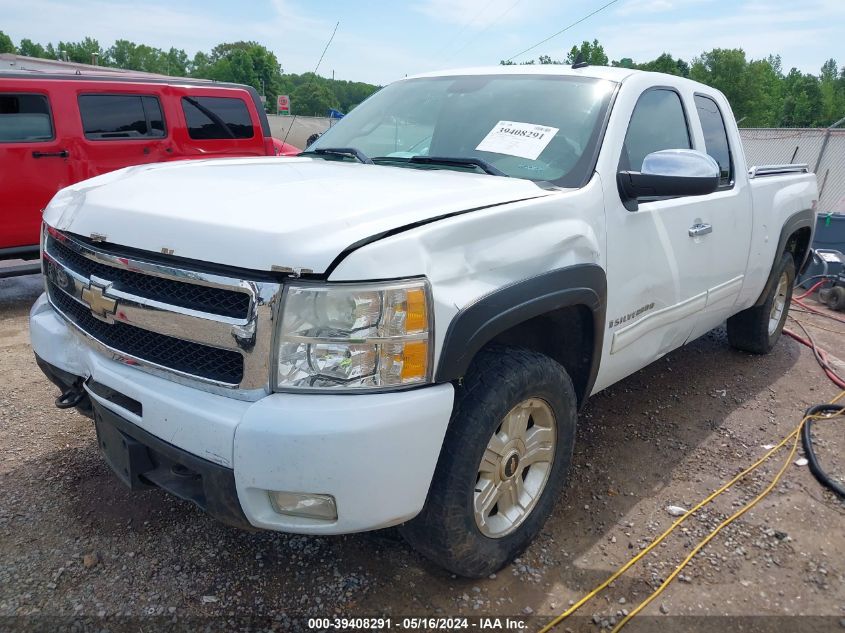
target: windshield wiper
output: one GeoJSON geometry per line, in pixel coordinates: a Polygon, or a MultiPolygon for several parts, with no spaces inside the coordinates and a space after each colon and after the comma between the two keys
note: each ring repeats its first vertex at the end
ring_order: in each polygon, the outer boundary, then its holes
{"type": "Polygon", "coordinates": [[[483,159],[472,157],[443,157],[418,155],[410,158],[408,162],[412,163],[463,166],[474,166],[491,175],[508,177],[506,174],[483,159]]]}
{"type": "Polygon", "coordinates": [[[352,147],[340,147],[336,148],[319,148],[302,152],[300,155],[314,154],[321,155],[350,156],[356,159],[361,163],[366,164],[374,164],[372,160],[359,149],[352,147]]]}

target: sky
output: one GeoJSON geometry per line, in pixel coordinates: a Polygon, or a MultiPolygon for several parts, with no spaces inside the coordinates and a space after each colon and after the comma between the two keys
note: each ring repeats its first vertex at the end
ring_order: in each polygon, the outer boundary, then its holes
{"type": "MultiPolygon", "coordinates": [[[[312,72],[337,22],[338,31],[318,70],[322,76],[384,84],[407,75],[441,69],[498,64],[500,59],[508,59],[607,4],[607,0],[240,0],[0,0],[0,28],[17,43],[22,37],[45,43],[94,37],[106,48],[116,39],[126,39],[166,49],[172,46],[185,49],[191,55],[225,41],[256,40],[275,52],[285,72],[312,72]]],[[[743,48],[751,59],[780,53],[785,71],[794,66],[805,72],[818,73],[823,61],[832,57],[845,65],[845,0],[620,0],[514,61],[522,61],[545,54],[561,60],[572,45],[598,37],[611,59],[629,57],[638,62],[651,60],[665,51],[688,60],[712,48],[743,48]]]]}

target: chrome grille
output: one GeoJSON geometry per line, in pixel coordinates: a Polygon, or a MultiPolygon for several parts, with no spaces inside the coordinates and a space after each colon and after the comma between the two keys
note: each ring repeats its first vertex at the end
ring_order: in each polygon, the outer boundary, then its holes
{"type": "Polygon", "coordinates": [[[55,309],[93,346],[116,360],[176,381],[187,382],[202,389],[241,399],[255,400],[269,391],[269,367],[273,326],[273,311],[282,286],[278,283],[234,278],[188,269],[181,265],[160,263],[162,257],[129,257],[109,251],[107,246],[93,245],[49,227],[45,236],[43,256],[48,298],[55,309]]]}
{"type": "Polygon", "coordinates": [[[54,306],[83,331],[104,344],[134,357],[187,374],[192,374],[223,383],[239,384],[243,377],[243,356],[237,352],[198,344],[126,325],[118,321],[110,324],[94,317],[91,311],[62,291],[52,282],[48,280],[48,294],[54,306]]]}
{"type": "Polygon", "coordinates": [[[92,260],[66,246],[52,236],[47,236],[47,248],[60,263],[85,277],[96,276],[111,280],[115,288],[127,292],[149,299],[166,302],[177,306],[235,318],[247,318],[250,304],[250,295],[244,292],[229,290],[182,282],[111,267],[92,260]]]}

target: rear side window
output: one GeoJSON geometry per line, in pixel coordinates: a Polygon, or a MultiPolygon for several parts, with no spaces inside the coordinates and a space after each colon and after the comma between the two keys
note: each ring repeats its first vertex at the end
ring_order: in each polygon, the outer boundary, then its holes
{"type": "Polygon", "coordinates": [[[198,97],[182,97],[182,106],[185,116],[190,138],[200,140],[227,139],[248,139],[254,136],[253,122],[245,102],[237,98],[213,97],[198,97]]]}
{"type": "Polygon", "coordinates": [[[19,142],[33,142],[49,140],[53,138],[53,128],[48,100],[46,96],[33,94],[22,94],[0,93],[0,143],[19,142]]]}
{"type": "Polygon", "coordinates": [[[640,171],[644,158],[649,154],[664,149],[691,149],[691,142],[685,115],[679,95],[674,91],[667,89],[652,89],[641,95],[634,109],[626,136],[620,161],[620,170],[640,171]]]}
{"type": "Polygon", "coordinates": [[[720,165],[720,185],[729,185],[732,180],[732,159],[724,120],[716,102],[711,98],[701,95],[695,95],[695,102],[704,135],[706,152],[720,165]]]}
{"type": "Polygon", "coordinates": [[[166,135],[164,119],[158,98],[154,96],[136,95],[119,95],[89,94],[79,96],[78,101],[86,138],[96,140],[161,138],[166,135]]]}

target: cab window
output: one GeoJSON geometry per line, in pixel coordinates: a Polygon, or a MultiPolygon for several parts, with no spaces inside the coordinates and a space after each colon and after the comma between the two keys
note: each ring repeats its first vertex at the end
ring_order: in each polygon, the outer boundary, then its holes
{"type": "Polygon", "coordinates": [[[726,128],[720,109],[714,100],[703,95],[695,95],[695,102],[705,141],[705,151],[719,164],[720,172],[720,186],[727,186],[731,184],[733,175],[733,166],[726,128]]]}
{"type": "Polygon", "coordinates": [[[691,149],[692,145],[685,114],[680,97],[675,91],[668,89],[651,89],[641,95],[633,112],[626,135],[620,160],[620,170],[641,171],[644,158],[649,154],[657,151],[669,149],[691,149]]]}
{"type": "Polygon", "coordinates": [[[47,97],[43,95],[12,93],[0,93],[0,143],[45,141],[53,138],[53,126],[47,97]]]}

